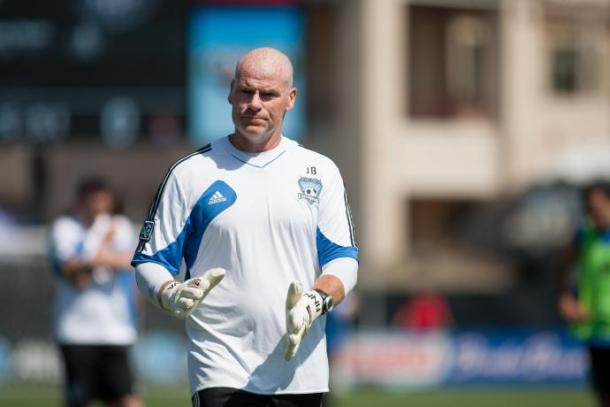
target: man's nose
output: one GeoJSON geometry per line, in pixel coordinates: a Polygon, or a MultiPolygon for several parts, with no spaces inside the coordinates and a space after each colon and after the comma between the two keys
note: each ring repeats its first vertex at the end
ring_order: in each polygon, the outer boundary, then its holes
{"type": "Polygon", "coordinates": [[[249,104],[249,108],[252,110],[257,111],[261,109],[262,107],[262,102],[258,91],[257,91],[255,92],[254,92],[250,100],[249,104]]]}

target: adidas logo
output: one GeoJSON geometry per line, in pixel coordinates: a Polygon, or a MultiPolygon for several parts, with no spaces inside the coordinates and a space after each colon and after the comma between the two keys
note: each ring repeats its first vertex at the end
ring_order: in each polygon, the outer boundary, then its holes
{"type": "Polygon", "coordinates": [[[212,205],[224,202],[227,200],[219,191],[215,191],[208,201],[208,205],[212,205]]]}

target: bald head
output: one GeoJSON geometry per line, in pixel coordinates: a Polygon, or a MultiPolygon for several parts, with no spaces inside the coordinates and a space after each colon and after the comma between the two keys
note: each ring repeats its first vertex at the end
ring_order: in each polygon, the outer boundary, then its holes
{"type": "Polygon", "coordinates": [[[286,84],[290,88],[293,83],[293,70],[292,63],[286,55],[277,49],[266,47],[264,48],[256,48],[246,53],[238,62],[236,66],[235,75],[236,80],[244,74],[250,76],[273,78],[286,84]]]}
{"type": "Polygon", "coordinates": [[[258,48],[250,51],[243,56],[237,64],[228,99],[232,107],[232,118],[235,125],[235,132],[231,139],[234,146],[244,151],[255,152],[266,151],[276,146],[281,141],[281,133],[285,114],[294,107],[297,91],[293,84],[293,70],[291,62],[285,54],[273,48],[258,48]]]}

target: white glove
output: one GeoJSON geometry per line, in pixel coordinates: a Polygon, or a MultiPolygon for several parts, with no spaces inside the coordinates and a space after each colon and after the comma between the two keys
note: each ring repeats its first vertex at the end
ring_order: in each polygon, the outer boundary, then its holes
{"type": "Polygon", "coordinates": [[[159,296],[161,306],[173,316],[182,319],[186,318],[200,303],[207,295],[212,288],[213,288],[224,278],[226,271],[221,268],[215,268],[208,271],[205,276],[190,279],[182,283],[175,281],[166,286],[159,296]]]}
{"type": "Polygon", "coordinates": [[[321,315],[323,303],[321,295],[317,292],[312,290],[303,294],[302,284],[298,281],[293,281],[289,286],[286,304],[287,319],[287,346],[285,356],[285,360],[290,360],[296,353],[304,336],[308,331],[315,319],[321,315]]]}

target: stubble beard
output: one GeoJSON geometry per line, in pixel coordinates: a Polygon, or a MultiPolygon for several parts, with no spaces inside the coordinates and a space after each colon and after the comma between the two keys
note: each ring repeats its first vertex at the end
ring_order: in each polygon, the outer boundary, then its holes
{"type": "Polygon", "coordinates": [[[254,133],[246,131],[242,129],[237,129],[237,133],[250,142],[254,144],[261,144],[266,142],[273,136],[273,131],[269,130],[258,133],[254,133]]]}
{"type": "Polygon", "coordinates": [[[236,126],[236,136],[241,137],[250,144],[255,145],[259,145],[257,146],[263,145],[269,142],[275,133],[276,128],[266,129],[263,131],[257,133],[249,132],[242,128],[236,126]]]}

